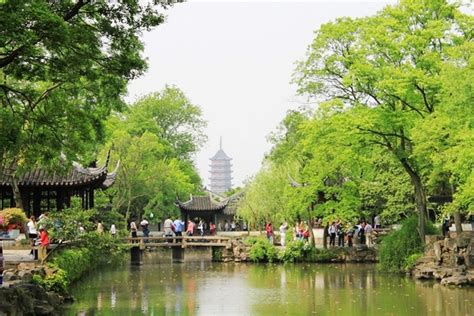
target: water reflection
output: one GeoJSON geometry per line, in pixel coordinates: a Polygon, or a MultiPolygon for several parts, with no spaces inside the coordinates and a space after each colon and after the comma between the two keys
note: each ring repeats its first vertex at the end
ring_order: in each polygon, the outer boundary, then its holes
{"type": "Polygon", "coordinates": [[[474,308],[474,289],[450,289],[431,283],[415,282],[411,279],[397,276],[380,274],[372,265],[267,265],[225,264],[206,262],[175,264],[154,262],[140,266],[126,266],[111,270],[104,270],[80,282],[72,292],[78,300],[64,312],[68,315],[248,315],[275,315],[279,314],[296,315],[444,315],[472,315],[474,308]]]}

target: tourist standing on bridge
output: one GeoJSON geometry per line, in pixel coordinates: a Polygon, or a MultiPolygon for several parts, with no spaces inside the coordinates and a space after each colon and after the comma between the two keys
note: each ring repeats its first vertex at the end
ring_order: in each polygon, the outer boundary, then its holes
{"type": "Polygon", "coordinates": [[[173,222],[174,226],[174,231],[176,236],[182,236],[182,231],[183,233],[185,223],[179,218],[178,218],[173,222]]]}
{"type": "Polygon", "coordinates": [[[210,222],[210,234],[211,236],[215,235],[216,225],[212,222],[210,222]]]}
{"type": "Polygon", "coordinates": [[[188,236],[193,236],[195,227],[195,223],[193,221],[189,220],[188,219],[188,223],[186,232],[188,236]]]}
{"type": "Polygon", "coordinates": [[[137,238],[137,226],[134,220],[133,219],[130,223],[130,229],[132,238],[137,238]]]}
{"type": "MultiPolygon", "coordinates": [[[[148,230],[149,222],[145,219],[147,218],[143,218],[143,219],[140,223],[140,225],[142,229],[143,233],[143,237],[148,238],[149,236],[149,228],[148,230]]],[[[145,241],[148,242],[148,240],[145,241]]]]}
{"type": "Polygon", "coordinates": [[[372,237],[373,235],[373,229],[370,223],[366,223],[365,227],[364,228],[366,237],[367,245],[368,247],[372,247],[373,243],[372,237]]]}
{"type": "Polygon", "coordinates": [[[164,233],[166,237],[174,236],[173,235],[173,221],[169,218],[167,218],[164,223],[164,233]]]}
{"type": "Polygon", "coordinates": [[[204,235],[204,223],[202,219],[199,222],[198,227],[197,227],[199,231],[201,237],[205,236],[204,235]]]}
{"type": "Polygon", "coordinates": [[[377,214],[374,218],[374,225],[375,229],[377,229],[381,228],[381,219],[379,214],[377,214]]]}

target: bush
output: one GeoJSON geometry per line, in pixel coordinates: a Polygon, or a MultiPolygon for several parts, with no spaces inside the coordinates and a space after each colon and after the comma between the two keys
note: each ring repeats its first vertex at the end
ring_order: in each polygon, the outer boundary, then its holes
{"type": "Polygon", "coordinates": [[[251,247],[249,257],[254,262],[273,262],[277,257],[277,251],[275,247],[269,243],[267,239],[263,237],[258,238],[249,240],[251,247]]]}
{"type": "Polygon", "coordinates": [[[22,210],[18,208],[8,208],[1,211],[0,212],[0,226],[15,225],[20,225],[20,226],[27,222],[28,220],[23,210],[22,210]]]}
{"type": "Polygon", "coordinates": [[[419,258],[420,259],[423,255],[423,253],[417,253],[410,255],[405,262],[404,271],[411,271],[415,266],[419,258]]]}
{"type": "MultiPolygon", "coordinates": [[[[379,256],[380,256],[380,267],[384,270],[390,272],[404,272],[406,268],[411,262],[408,262],[410,256],[423,253],[423,246],[419,237],[417,227],[418,223],[418,219],[416,216],[412,216],[404,221],[400,230],[392,232],[381,241],[379,256]]],[[[435,234],[437,232],[432,223],[428,223],[426,229],[427,234],[435,234]]]]}
{"type": "Polygon", "coordinates": [[[307,261],[311,254],[315,249],[308,244],[301,240],[297,240],[289,243],[284,250],[280,251],[278,255],[278,259],[286,263],[289,262],[298,262],[307,261]]]}
{"type": "Polygon", "coordinates": [[[37,276],[32,280],[46,289],[62,293],[66,293],[69,286],[87,272],[101,265],[108,264],[112,262],[116,262],[124,258],[123,254],[127,246],[122,245],[119,240],[113,238],[107,234],[99,234],[95,232],[91,232],[83,235],[80,241],[77,242],[78,247],[60,250],[56,253],[52,253],[53,257],[51,261],[47,266],[51,269],[56,270],[56,272],[43,278],[37,276]]]}

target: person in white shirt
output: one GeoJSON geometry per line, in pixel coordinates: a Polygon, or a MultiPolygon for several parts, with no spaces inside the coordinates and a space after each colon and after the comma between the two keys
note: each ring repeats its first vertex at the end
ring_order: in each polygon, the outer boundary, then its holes
{"type": "Polygon", "coordinates": [[[381,222],[380,215],[377,214],[374,219],[374,223],[375,229],[381,228],[381,222]]]}
{"type": "Polygon", "coordinates": [[[34,255],[34,250],[35,242],[38,236],[37,228],[37,224],[35,218],[35,216],[31,216],[30,219],[27,224],[28,230],[28,237],[30,240],[31,247],[31,251],[30,254],[33,255],[34,255]]]}
{"type": "Polygon", "coordinates": [[[110,232],[113,238],[115,238],[116,234],[117,230],[116,232],[116,228],[115,224],[112,224],[110,228],[110,232]]]}
{"type": "Polygon", "coordinates": [[[143,233],[143,237],[147,238],[148,236],[149,238],[149,231],[148,227],[149,223],[146,219],[147,218],[143,218],[143,219],[140,223],[140,225],[142,229],[143,233]]]}
{"type": "Polygon", "coordinates": [[[279,228],[280,236],[280,242],[281,246],[285,247],[286,241],[286,233],[287,227],[288,227],[286,222],[285,222],[281,224],[279,228]]]}
{"type": "Polygon", "coordinates": [[[370,247],[373,245],[372,240],[372,233],[373,229],[370,223],[366,223],[365,227],[364,228],[366,239],[367,246],[370,247]]]}

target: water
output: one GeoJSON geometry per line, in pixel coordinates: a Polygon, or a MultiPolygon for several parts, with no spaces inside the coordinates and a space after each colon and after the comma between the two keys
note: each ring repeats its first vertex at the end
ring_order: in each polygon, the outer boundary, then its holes
{"type": "Polygon", "coordinates": [[[474,289],[446,288],[432,282],[417,282],[410,278],[379,273],[373,265],[338,264],[332,265],[310,264],[283,265],[198,262],[176,264],[155,262],[137,266],[125,265],[121,267],[110,268],[95,272],[82,280],[73,288],[72,293],[77,301],[63,312],[67,315],[339,315],[474,315],[474,289]]]}

